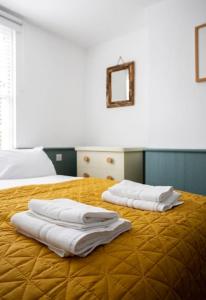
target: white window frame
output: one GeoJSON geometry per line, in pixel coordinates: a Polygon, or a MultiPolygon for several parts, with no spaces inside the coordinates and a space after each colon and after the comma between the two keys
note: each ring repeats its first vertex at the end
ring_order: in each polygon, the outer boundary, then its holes
{"type": "Polygon", "coordinates": [[[12,94],[10,98],[9,96],[9,103],[6,104],[9,105],[8,114],[9,123],[6,125],[10,125],[3,129],[5,133],[8,138],[3,140],[1,145],[0,146],[3,149],[7,149],[16,147],[16,76],[17,54],[17,50],[18,50],[16,46],[20,44],[19,41],[20,36],[21,36],[23,24],[22,20],[4,11],[0,10],[0,25],[2,25],[12,30],[13,37],[12,39],[13,45],[13,49],[12,54],[13,56],[12,61],[13,67],[12,90],[12,94]]]}

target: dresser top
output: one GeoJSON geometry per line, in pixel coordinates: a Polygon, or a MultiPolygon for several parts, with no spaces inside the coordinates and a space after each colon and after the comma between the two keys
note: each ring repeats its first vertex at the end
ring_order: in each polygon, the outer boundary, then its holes
{"type": "Polygon", "coordinates": [[[107,152],[132,152],[143,151],[143,148],[127,147],[110,147],[94,146],[85,146],[81,147],[75,147],[75,150],[78,151],[84,151],[107,152]]]}

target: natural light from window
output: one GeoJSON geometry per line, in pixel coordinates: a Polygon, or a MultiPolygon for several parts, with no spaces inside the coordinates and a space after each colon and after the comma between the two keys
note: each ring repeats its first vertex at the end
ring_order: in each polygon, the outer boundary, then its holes
{"type": "Polygon", "coordinates": [[[0,24],[0,149],[8,149],[12,148],[13,144],[14,132],[14,112],[15,90],[15,64],[16,66],[15,57],[15,41],[16,39],[14,30],[4,25],[0,24]]]}

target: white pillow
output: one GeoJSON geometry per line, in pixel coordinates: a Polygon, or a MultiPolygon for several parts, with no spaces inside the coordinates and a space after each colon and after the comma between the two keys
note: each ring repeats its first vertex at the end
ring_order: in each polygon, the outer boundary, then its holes
{"type": "Polygon", "coordinates": [[[41,177],[45,176],[56,175],[56,172],[52,162],[47,155],[43,150],[42,147],[38,147],[38,148],[22,150],[0,150],[0,179],[19,179],[24,178],[41,177]]]}

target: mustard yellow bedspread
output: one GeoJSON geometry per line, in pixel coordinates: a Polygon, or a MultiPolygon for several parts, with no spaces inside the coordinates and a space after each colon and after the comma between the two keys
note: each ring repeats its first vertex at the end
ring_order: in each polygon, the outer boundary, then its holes
{"type": "Polygon", "coordinates": [[[84,179],[70,182],[49,185],[29,186],[0,191],[0,299],[19,300],[42,299],[71,299],[94,300],[99,299],[124,300],[174,300],[179,299],[190,300],[206,299],[206,197],[187,193],[183,193],[184,205],[165,213],[146,212],[103,202],[100,197],[101,193],[114,183],[112,181],[97,179],[84,179]],[[132,221],[132,230],[123,234],[108,245],[98,247],[92,254],[85,258],[61,258],[57,256],[43,245],[33,240],[16,233],[9,221],[14,212],[26,210],[28,201],[33,197],[47,199],[61,197],[66,197],[86,203],[118,211],[121,216],[132,221]]]}

